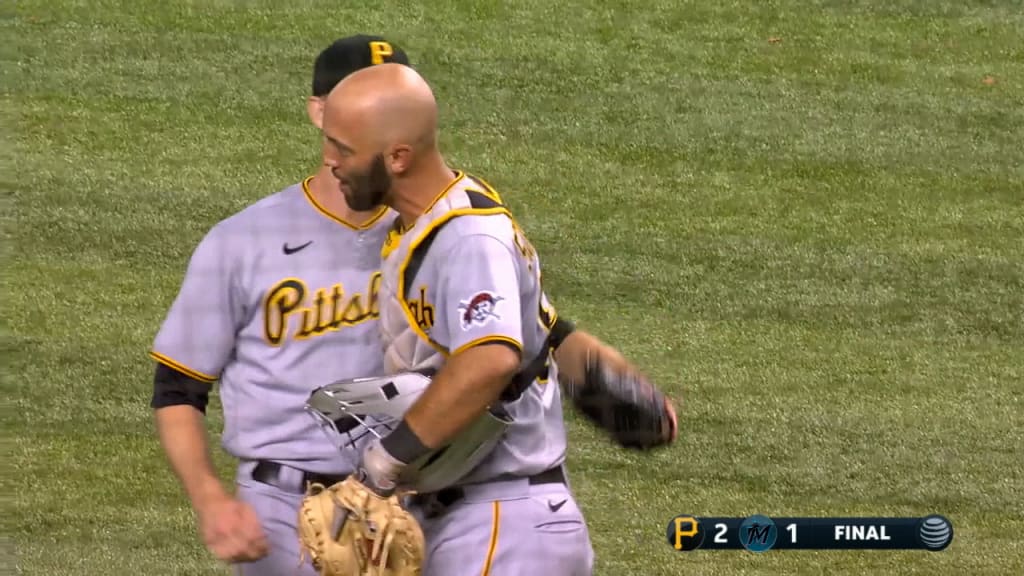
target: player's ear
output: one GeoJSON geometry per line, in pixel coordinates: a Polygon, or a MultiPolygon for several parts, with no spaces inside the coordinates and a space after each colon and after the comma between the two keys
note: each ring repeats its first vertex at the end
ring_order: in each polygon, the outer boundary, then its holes
{"type": "Polygon", "coordinates": [[[401,144],[393,147],[386,155],[386,159],[391,173],[400,175],[409,169],[413,159],[413,153],[412,148],[408,145],[401,144]]]}
{"type": "Polygon", "coordinates": [[[307,100],[307,113],[312,124],[318,129],[322,129],[322,124],[324,105],[324,99],[316,96],[310,96],[307,100]]]}

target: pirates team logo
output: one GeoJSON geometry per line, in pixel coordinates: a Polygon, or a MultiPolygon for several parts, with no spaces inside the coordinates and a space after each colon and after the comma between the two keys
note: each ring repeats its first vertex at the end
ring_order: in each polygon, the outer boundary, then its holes
{"type": "Polygon", "coordinates": [[[463,330],[467,330],[474,325],[482,325],[488,322],[491,318],[500,319],[500,317],[495,311],[498,302],[505,299],[504,298],[489,292],[480,292],[467,301],[461,301],[459,305],[459,309],[462,313],[461,322],[463,330]]]}

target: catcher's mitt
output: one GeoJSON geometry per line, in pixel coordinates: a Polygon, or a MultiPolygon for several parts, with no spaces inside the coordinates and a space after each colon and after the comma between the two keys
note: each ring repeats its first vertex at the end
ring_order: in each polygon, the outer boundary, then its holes
{"type": "Polygon", "coordinates": [[[381,497],[363,484],[354,475],[327,488],[322,484],[311,484],[300,508],[298,527],[301,551],[310,556],[314,567],[321,576],[417,576],[421,574],[425,543],[421,528],[413,516],[401,506],[397,496],[381,497]]]}
{"type": "Polygon", "coordinates": [[[592,422],[609,433],[612,439],[625,448],[644,450],[671,443],[676,436],[676,422],[674,413],[666,397],[641,374],[626,365],[620,368],[612,367],[601,361],[595,354],[587,358],[584,383],[570,383],[566,389],[576,408],[592,422]]]}

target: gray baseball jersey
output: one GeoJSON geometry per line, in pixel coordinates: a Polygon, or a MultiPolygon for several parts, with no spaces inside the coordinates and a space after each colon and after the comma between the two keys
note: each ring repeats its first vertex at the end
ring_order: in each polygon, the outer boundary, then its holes
{"type": "Polygon", "coordinates": [[[151,357],[197,379],[211,383],[218,379],[224,411],[223,447],[237,458],[285,461],[314,472],[345,474],[352,466],[303,407],[313,388],[340,379],[380,374],[383,368],[378,323],[379,312],[380,250],[395,214],[385,209],[369,223],[358,228],[335,218],[316,204],[305,180],[258,202],[215,225],[193,252],[181,288],[154,340],[151,357]]]}
{"type": "Polygon", "coordinates": [[[461,173],[407,232],[392,231],[382,251],[381,326],[385,349],[385,373],[441,368],[447,356],[484,342],[504,342],[521,350],[521,394],[503,404],[514,420],[493,453],[459,483],[483,481],[504,474],[526,476],[552,468],[564,460],[566,445],[561,399],[546,339],[556,316],[541,287],[540,263],[536,252],[497,195],[485,182],[461,173]]]}

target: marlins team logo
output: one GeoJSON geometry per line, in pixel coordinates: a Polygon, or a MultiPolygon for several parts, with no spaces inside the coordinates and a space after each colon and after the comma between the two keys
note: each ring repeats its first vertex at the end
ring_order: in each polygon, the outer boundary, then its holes
{"type": "Polygon", "coordinates": [[[500,319],[495,310],[498,302],[504,300],[504,298],[489,292],[484,291],[477,294],[467,301],[461,301],[459,305],[459,309],[462,313],[461,322],[463,330],[467,330],[474,325],[482,325],[489,321],[491,318],[500,319]]]}

